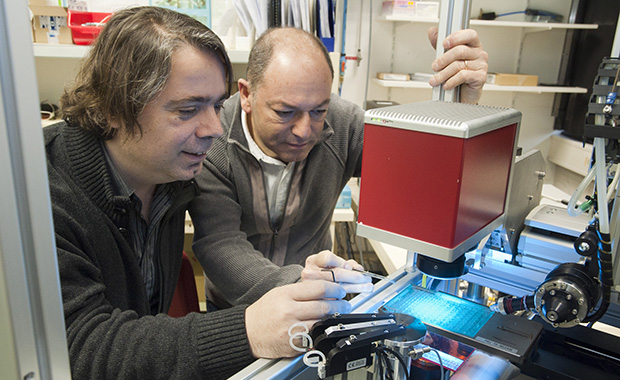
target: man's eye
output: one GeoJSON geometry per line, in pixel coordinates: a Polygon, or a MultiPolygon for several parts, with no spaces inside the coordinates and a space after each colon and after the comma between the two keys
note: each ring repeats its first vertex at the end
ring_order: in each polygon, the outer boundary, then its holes
{"type": "Polygon", "coordinates": [[[326,114],[327,110],[328,109],[317,109],[310,112],[313,118],[317,119],[321,119],[326,114]]]}
{"type": "Polygon", "coordinates": [[[293,113],[293,111],[287,110],[286,111],[274,110],[275,113],[280,117],[288,117],[292,115],[293,113]]]}
{"type": "Polygon", "coordinates": [[[193,115],[197,112],[197,108],[191,107],[193,108],[187,108],[179,109],[179,114],[183,117],[188,117],[193,115]]]}
{"type": "Polygon", "coordinates": [[[214,107],[216,114],[219,114],[224,108],[224,104],[222,103],[218,103],[214,105],[214,107]]]}

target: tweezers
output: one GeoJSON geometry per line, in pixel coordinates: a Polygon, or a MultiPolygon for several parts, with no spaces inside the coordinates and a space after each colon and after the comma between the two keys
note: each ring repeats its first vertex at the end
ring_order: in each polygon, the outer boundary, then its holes
{"type": "MultiPolygon", "coordinates": [[[[395,282],[387,277],[368,271],[366,271],[355,269],[350,269],[353,271],[360,273],[365,276],[381,280],[386,280],[392,283],[393,284],[395,284],[395,282]]],[[[333,268],[322,268],[321,271],[329,271],[332,273],[333,281],[336,282],[335,275],[332,269],[333,268]]]]}
{"type": "Polygon", "coordinates": [[[356,269],[352,269],[353,271],[358,272],[366,276],[377,279],[382,280],[386,280],[392,283],[393,284],[395,284],[395,282],[389,278],[385,276],[374,273],[369,271],[365,271],[356,269]]]}

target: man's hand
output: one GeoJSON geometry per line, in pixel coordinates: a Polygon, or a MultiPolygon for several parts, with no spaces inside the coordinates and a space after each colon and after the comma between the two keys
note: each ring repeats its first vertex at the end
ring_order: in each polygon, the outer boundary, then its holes
{"type": "Polygon", "coordinates": [[[358,272],[352,271],[352,269],[363,271],[365,269],[354,260],[346,260],[326,250],[310,256],[306,259],[306,263],[301,275],[302,281],[315,280],[321,279],[328,281],[336,282],[343,286],[347,293],[355,293],[370,292],[374,289],[370,278],[358,272]]]}
{"type": "MultiPolygon", "coordinates": [[[[432,68],[436,73],[429,81],[430,85],[434,87],[443,83],[445,89],[450,90],[461,85],[460,96],[460,101],[464,103],[477,103],[482,93],[482,89],[486,81],[488,66],[488,53],[484,51],[476,31],[469,29],[453,32],[442,43],[445,53],[432,63],[432,68]]],[[[429,40],[435,49],[437,43],[438,27],[431,27],[428,31],[429,40]]]]}
{"type": "Polygon", "coordinates": [[[246,309],[246,330],[251,350],[254,356],[260,358],[275,358],[296,356],[300,353],[290,346],[288,331],[292,325],[301,322],[305,323],[309,330],[315,322],[324,316],[335,313],[346,314],[352,310],[349,302],[341,299],[347,294],[342,286],[332,282],[322,281],[305,281],[297,283],[274,288],[246,309]]]}

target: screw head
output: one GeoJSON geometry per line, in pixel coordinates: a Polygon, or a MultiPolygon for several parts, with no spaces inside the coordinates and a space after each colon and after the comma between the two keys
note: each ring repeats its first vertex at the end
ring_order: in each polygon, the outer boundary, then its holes
{"type": "Polygon", "coordinates": [[[584,252],[588,251],[590,248],[590,244],[589,244],[586,242],[581,242],[578,247],[579,251],[583,253],[584,252]]]}

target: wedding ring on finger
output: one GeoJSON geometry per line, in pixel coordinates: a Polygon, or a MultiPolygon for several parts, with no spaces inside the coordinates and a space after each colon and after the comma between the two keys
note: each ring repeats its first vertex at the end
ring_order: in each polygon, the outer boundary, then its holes
{"type": "Polygon", "coordinates": [[[464,64],[465,68],[463,69],[468,70],[468,64],[467,60],[464,60],[464,64]]]}

